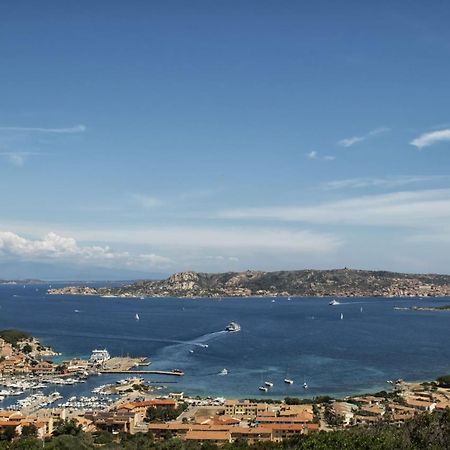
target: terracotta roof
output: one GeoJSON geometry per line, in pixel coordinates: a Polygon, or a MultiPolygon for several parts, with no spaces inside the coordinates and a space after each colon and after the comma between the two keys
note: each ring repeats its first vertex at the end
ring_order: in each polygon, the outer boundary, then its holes
{"type": "Polygon", "coordinates": [[[188,431],[185,437],[186,440],[201,440],[228,441],[230,440],[230,433],[227,431],[201,431],[191,430],[193,431],[188,431]]]}

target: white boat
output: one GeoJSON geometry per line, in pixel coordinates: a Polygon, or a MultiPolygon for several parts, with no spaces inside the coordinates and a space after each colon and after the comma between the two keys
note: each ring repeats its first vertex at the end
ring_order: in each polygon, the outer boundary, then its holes
{"type": "Polygon", "coordinates": [[[334,299],[330,301],[329,304],[329,305],[333,306],[340,305],[340,301],[339,303],[336,299],[334,299]]]}
{"type": "Polygon", "coordinates": [[[77,309],[74,310],[75,313],[79,313],[80,311],[77,309]]]}
{"type": "Polygon", "coordinates": [[[344,316],[342,312],[340,315],[340,319],[343,320],[344,318],[344,316]]]}
{"type": "Polygon", "coordinates": [[[292,300],[290,296],[286,299],[289,301],[291,301],[292,300]]]}
{"type": "Polygon", "coordinates": [[[285,377],[284,382],[287,384],[293,384],[294,382],[292,379],[286,378],[285,377]]]}
{"type": "Polygon", "coordinates": [[[105,349],[100,350],[98,349],[94,349],[90,357],[89,361],[92,363],[96,364],[100,363],[100,364],[110,359],[111,358],[109,352],[105,349]]]}
{"type": "Polygon", "coordinates": [[[189,352],[190,353],[192,353],[190,354],[194,353],[194,350],[190,349],[189,352]]]}
{"type": "Polygon", "coordinates": [[[241,330],[241,326],[237,323],[235,322],[231,322],[225,327],[225,331],[230,332],[238,332],[241,330]]]}
{"type": "Polygon", "coordinates": [[[135,318],[138,322],[140,320],[139,316],[136,312],[135,317],[135,318]]]}
{"type": "Polygon", "coordinates": [[[259,386],[259,390],[265,392],[269,391],[268,390],[268,388],[264,386],[259,386]]]}
{"type": "Polygon", "coordinates": [[[273,383],[269,381],[265,381],[264,383],[267,387],[271,388],[275,385],[273,383]]]}
{"type": "Polygon", "coordinates": [[[225,367],[220,373],[219,371],[219,375],[223,376],[228,375],[228,371],[225,367]]]}
{"type": "Polygon", "coordinates": [[[275,303],[275,299],[271,299],[273,300],[270,302],[275,303]]]}
{"type": "Polygon", "coordinates": [[[306,391],[308,389],[308,385],[305,381],[303,384],[303,387],[306,391]]]}

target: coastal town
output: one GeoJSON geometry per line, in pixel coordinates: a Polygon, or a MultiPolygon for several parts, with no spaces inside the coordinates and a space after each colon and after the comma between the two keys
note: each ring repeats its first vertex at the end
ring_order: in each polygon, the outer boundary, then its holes
{"type": "MultiPolygon", "coordinates": [[[[420,415],[450,409],[450,377],[443,377],[431,383],[412,383],[401,380],[387,380],[387,390],[379,393],[335,399],[324,397],[310,399],[288,398],[281,400],[268,398],[268,392],[257,399],[193,398],[179,391],[160,395],[160,386],[148,383],[140,373],[141,366],[145,367],[150,363],[144,358],[127,358],[111,357],[106,349],[94,350],[89,360],[77,359],[54,363],[50,359],[58,354],[41,344],[29,334],[12,330],[0,331],[0,409],[4,398],[21,397],[18,401],[0,410],[0,435],[7,435],[15,439],[32,426],[40,439],[50,438],[61,423],[73,423],[85,432],[136,433],[150,433],[155,441],[177,438],[183,441],[207,442],[219,445],[238,441],[250,444],[258,442],[278,442],[300,435],[362,426],[369,427],[380,423],[398,425],[420,415]],[[63,398],[57,391],[57,386],[84,383],[86,379],[100,373],[125,374],[125,378],[94,388],[91,396],[63,398]]],[[[166,375],[183,376],[180,369],[166,375]]]]}

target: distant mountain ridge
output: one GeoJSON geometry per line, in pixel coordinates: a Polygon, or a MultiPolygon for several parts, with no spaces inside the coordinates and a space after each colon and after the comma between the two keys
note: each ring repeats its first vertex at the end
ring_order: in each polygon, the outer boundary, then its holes
{"type": "Polygon", "coordinates": [[[255,271],[216,273],[186,272],[176,273],[164,280],[144,280],[116,288],[69,287],[48,290],[50,294],[98,295],[129,297],[207,297],[292,296],[384,296],[388,297],[403,296],[450,296],[450,275],[426,274],[411,274],[382,271],[357,270],[344,268],[328,270],[302,270],[267,272],[255,271]]]}

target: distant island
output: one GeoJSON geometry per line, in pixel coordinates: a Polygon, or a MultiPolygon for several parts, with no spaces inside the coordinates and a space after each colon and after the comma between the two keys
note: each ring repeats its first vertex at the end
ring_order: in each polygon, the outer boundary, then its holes
{"type": "Polygon", "coordinates": [[[16,285],[20,284],[24,285],[37,284],[42,284],[45,282],[44,281],[37,279],[18,279],[12,280],[4,279],[0,279],[0,285],[16,285]]]}
{"type": "Polygon", "coordinates": [[[213,273],[184,272],[176,273],[164,280],[144,280],[120,287],[105,287],[71,286],[55,289],[49,289],[48,293],[54,295],[90,295],[110,297],[140,298],[149,297],[209,297],[213,298],[230,297],[316,296],[325,297],[413,297],[420,296],[427,297],[450,296],[450,275],[426,274],[410,274],[381,271],[356,270],[344,268],[331,270],[303,270],[270,272],[256,271],[213,273]]]}

